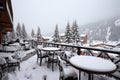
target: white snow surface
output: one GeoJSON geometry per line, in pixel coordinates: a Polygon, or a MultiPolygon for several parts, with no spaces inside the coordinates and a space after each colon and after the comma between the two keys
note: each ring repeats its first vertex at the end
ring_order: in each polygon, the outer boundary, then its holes
{"type": "Polygon", "coordinates": [[[81,69],[90,70],[88,71],[102,72],[107,72],[112,71],[116,69],[116,65],[113,63],[111,61],[96,57],[90,56],[74,56],[76,57],[72,57],[70,60],[71,63],[76,66],[80,68],[81,69]]]}
{"type": "MultiPolygon", "coordinates": [[[[9,80],[44,80],[43,78],[45,75],[47,79],[46,80],[59,80],[59,72],[58,65],[53,72],[51,69],[51,67],[49,68],[47,68],[47,64],[43,61],[42,66],[40,66],[40,65],[36,63],[37,56],[35,54],[34,56],[27,60],[21,63],[21,67],[20,71],[16,70],[16,71],[12,73],[8,73],[8,76],[9,80]]],[[[110,78],[106,76],[105,77],[99,76],[94,76],[94,80],[104,80],[102,79],[107,80],[116,80],[114,78],[110,78]]],[[[82,73],[81,76],[82,76],[82,80],[88,80],[88,76],[84,75],[84,73],[82,73]]],[[[69,70],[66,72],[69,73],[69,70]]],[[[78,74],[78,70],[76,70],[77,72],[78,74]]]]}
{"type": "Polygon", "coordinates": [[[42,66],[40,66],[40,65],[36,63],[37,56],[36,55],[32,57],[26,61],[25,61],[21,63],[21,67],[20,71],[16,71],[15,73],[10,73],[8,74],[9,80],[43,80],[43,76],[47,76],[47,80],[58,80],[59,78],[59,72],[58,71],[60,70],[56,70],[52,71],[51,68],[47,68],[47,64],[43,62],[42,66]]]}
{"type": "Polygon", "coordinates": [[[115,46],[120,43],[120,42],[114,41],[108,41],[104,44],[108,45],[115,46]]]}
{"type": "Polygon", "coordinates": [[[84,37],[88,35],[85,34],[81,34],[80,37],[84,37]]]}
{"type": "Polygon", "coordinates": [[[52,47],[46,47],[42,48],[42,50],[49,51],[56,51],[60,50],[60,48],[52,47]]]}
{"type": "Polygon", "coordinates": [[[13,53],[8,53],[0,52],[0,58],[4,57],[8,57],[14,55],[13,53]]]}
{"type": "Polygon", "coordinates": [[[104,42],[103,41],[99,41],[95,40],[96,41],[93,41],[89,44],[92,45],[104,44],[104,42]]]}

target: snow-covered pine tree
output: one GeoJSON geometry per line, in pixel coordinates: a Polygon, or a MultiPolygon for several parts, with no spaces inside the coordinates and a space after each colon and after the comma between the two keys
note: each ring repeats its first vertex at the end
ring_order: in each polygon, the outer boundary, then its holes
{"type": "Polygon", "coordinates": [[[22,37],[22,32],[20,23],[19,22],[16,28],[16,34],[17,38],[21,39],[22,37]]]}
{"type": "Polygon", "coordinates": [[[65,43],[71,43],[72,41],[71,31],[70,26],[68,21],[66,28],[65,35],[65,43]]]}
{"type": "Polygon", "coordinates": [[[14,42],[17,38],[16,39],[16,35],[14,31],[14,30],[11,32],[7,32],[7,33],[4,37],[4,39],[5,41],[10,43],[14,42]]]}
{"type": "Polygon", "coordinates": [[[71,31],[72,29],[72,37],[73,43],[78,43],[80,40],[80,38],[78,30],[78,26],[76,22],[77,21],[74,21],[72,27],[71,31]]]}
{"type": "Polygon", "coordinates": [[[11,41],[11,37],[10,32],[6,32],[8,33],[4,36],[4,39],[6,42],[10,42],[11,41]]]}
{"type": "Polygon", "coordinates": [[[22,37],[23,39],[27,39],[28,37],[25,27],[24,23],[23,25],[22,23],[22,37]]]}
{"type": "Polygon", "coordinates": [[[37,36],[37,40],[41,40],[42,39],[41,30],[40,32],[40,27],[38,27],[37,36]]]}
{"type": "Polygon", "coordinates": [[[9,36],[11,37],[11,41],[15,41],[17,38],[15,32],[15,30],[11,31],[13,32],[10,32],[9,36]]]}
{"type": "Polygon", "coordinates": [[[32,28],[31,37],[33,38],[35,35],[34,30],[32,28]]]}
{"type": "Polygon", "coordinates": [[[53,41],[55,42],[59,42],[60,38],[59,40],[59,36],[58,25],[56,23],[55,31],[53,37],[53,41]]]}
{"type": "Polygon", "coordinates": [[[15,31],[14,29],[11,33],[12,40],[13,39],[17,39],[15,32],[15,31]]]}

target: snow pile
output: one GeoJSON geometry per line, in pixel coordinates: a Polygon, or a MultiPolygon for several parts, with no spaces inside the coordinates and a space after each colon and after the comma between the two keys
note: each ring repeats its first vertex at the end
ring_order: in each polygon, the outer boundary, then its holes
{"type": "Polygon", "coordinates": [[[120,19],[117,19],[115,22],[115,26],[120,26],[120,19]]]}

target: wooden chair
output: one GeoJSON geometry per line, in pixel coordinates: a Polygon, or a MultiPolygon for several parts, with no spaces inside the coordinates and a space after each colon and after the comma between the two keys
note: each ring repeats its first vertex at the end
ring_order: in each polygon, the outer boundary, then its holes
{"type": "Polygon", "coordinates": [[[69,62],[68,64],[70,57],[68,56],[67,55],[65,52],[61,54],[60,57],[64,62],[64,63],[66,66],[70,66],[69,62]]]}
{"type": "Polygon", "coordinates": [[[18,60],[14,59],[13,58],[9,56],[10,57],[4,57],[6,61],[8,69],[8,72],[15,71],[17,66],[18,70],[20,70],[20,62],[18,60]]]}
{"type": "Polygon", "coordinates": [[[57,53],[56,55],[55,51],[54,51],[48,54],[48,61],[46,62],[48,62],[47,66],[48,68],[51,64],[52,66],[52,71],[54,71],[54,65],[56,64],[57,67],[57,61],[58,63],[57,59],[58,61],[57,57],[57,53]]]}
{"type": "Polygon", "coordinates": [[[8,65],[5,59],[4,58],[0,58],[0,67],[3,73],[7,72],[8,70],[8,65]]]}
{"type": "Polygon", "coordinates": [[[42,63],[42,60],[48,58],[48,54],[44,52],[39,49],[36,49],[37,57],[37,64],[39,59],[40,59],[40,67],[42,63]]]}
{"type": "Polygon", "coordinates": [[[58,57],[58,62],[59,70],[60,74],[59,72],[59,80],[77,80],[78,78],[77,79],[77,74],[72,67],[64,67],[63,62],[63,61],[58,55],[57,59],[58,57]]]}

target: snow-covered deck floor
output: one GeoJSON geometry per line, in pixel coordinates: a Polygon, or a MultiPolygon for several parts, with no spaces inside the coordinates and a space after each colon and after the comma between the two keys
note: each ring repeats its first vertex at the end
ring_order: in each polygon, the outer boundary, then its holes
{"type": "Polygon", "coordinates": [[[14,72],[16,73],[10,73],[8,74],[9,80],[43,80],[43,76],[46,75],[47,75],[47,80],[59,80],[59,71],[57,66],[56,68],[52,73],[52,69],[51,68],[47,68],[47,63],[44,63],[44,60],[41,67],[40,65],[36,63],[37,56],[36,55],[27,60],[21,63],[21,70],[19,71],[14,72]]]}
{"type": "MultiPolygon", "coordinates": [[[[53,72],[51,68],[47,68],[47,63],[44,62],[44,60],[41,67],[40,65],[36,63],[37,56],[35,54],[34,56],[25,61],[24,60],[21,64],[21,69],[22,70],[11,73],[8,73],[9,80],[44,80],[43,77],[45,74],[47,76],[47,80],[59,80],[59,71],[58,66],[56,67],[55,68],[53,72]]],[[[102,77],[94,75],[94,80],[114,80],[116,79],[106,77],[102,77]]],[[[84,73],[83,72],[82,76],[82,80],[89,80],[86,78],[88,78],[87,74],[84,76],[83,77],[84,73]]],[[[76,70],[77,72],[79,71],[77,70],[76,70]]]]}

